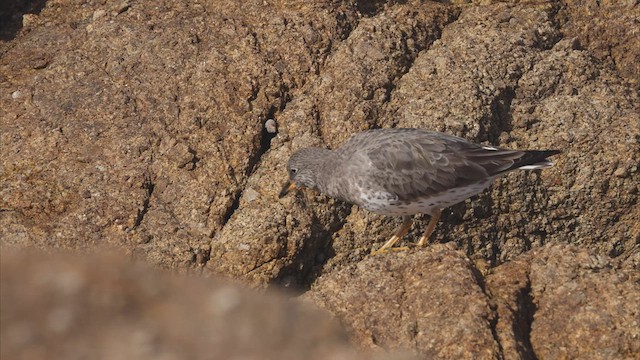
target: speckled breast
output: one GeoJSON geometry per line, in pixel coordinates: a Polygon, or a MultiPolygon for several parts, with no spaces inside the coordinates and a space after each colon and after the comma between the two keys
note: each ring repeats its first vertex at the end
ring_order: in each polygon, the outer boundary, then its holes
{"type": "Polygon", "coordinates": [[[463,201],[481,192],[485,189],[492,183],[493,179],[471,184],[466,186],[453,188],[430,196],[422,197],[418,197],[414,199],[401,199],[395,194],[380,191],[372,192],[362,191],[358,205],[370,211],[380,214],[390,216],[400,216],[420,214],[433,214],[434,210],[443,209],[463,201]]]}

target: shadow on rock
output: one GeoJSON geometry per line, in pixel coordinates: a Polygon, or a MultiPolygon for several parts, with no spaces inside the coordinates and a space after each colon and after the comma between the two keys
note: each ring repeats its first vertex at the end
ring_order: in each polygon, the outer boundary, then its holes
{"type": "Polygon", "coordinates": [[[45,7],[46,0],[30,0],[24,1],[4,0],[0,0],[0,40],[7,41],[12,40],[21,29],[23,25],[23,18],[24,14],[38,14],[45,7]]]}

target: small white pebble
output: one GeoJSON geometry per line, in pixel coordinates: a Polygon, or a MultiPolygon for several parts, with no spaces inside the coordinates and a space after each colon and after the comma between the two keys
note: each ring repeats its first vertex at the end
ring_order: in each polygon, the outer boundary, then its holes
{"type": "Polygon", "coordinates": [[[277,132],[277,123],[272,119],[268,119],[265,123],[265,128],[267,132],[272,134],[277,132]]]}
{"type": "Polygon", "coordinates": [[[22,94],[19,90],[15,90],[17,91],[14,91],[11,95],[13,99],[17,99],[21,97],[22,95],[22,94]]]}

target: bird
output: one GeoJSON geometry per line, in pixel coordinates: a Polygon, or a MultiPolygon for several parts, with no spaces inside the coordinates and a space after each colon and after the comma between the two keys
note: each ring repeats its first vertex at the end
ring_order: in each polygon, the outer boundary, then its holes
{"type": "Polygon", "coordinates": [[[561,152],[557,150],[515,150],[474,143],[463,138],[443,133],[415,128],[387,128],[369,130],[355,134],[335,150],[316,147],[303,148],[292,154],[287,163],[288,178],[278,195],[281,199],[292,190],[298,188],[310,188],[329,196],[358,206],[369,211],[386,216],[401,216],[403,221],[390,238],[379,250],[372,250],[373,254],[386,252],[407,234],[412,225],[414,215],[426,214],[431,217],[425,231],[417,243],[417,247],[424,247],[435,229],[443,210],[482,192],[498,177],[510,171],[544,169],[554,164],[546,158],[561,152]]]}

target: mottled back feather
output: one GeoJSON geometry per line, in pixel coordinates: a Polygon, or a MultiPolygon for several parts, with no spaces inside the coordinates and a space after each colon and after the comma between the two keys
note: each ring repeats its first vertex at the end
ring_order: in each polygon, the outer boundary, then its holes
{"type": "Polygon", "coordinates": [[[530,152],[504,149],[471,143],[464,139],[440,133],[414,129],[377,129],[357,134],[336,150],[336,155],[349,167],[355,169],[370,182],[369,187],[379,186],[382,190],[397,196],[399,200],[410,200],[435,194],[447,190],[487,180],[512,169],[544,160],[544,156],[526,156],[530,152]],[[518,160],[530,157],[528,164],[518,160]],[[362,162],[362,156],[369,160],[362,162]]]}

